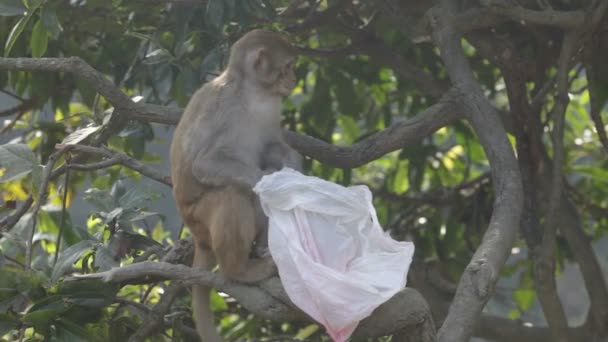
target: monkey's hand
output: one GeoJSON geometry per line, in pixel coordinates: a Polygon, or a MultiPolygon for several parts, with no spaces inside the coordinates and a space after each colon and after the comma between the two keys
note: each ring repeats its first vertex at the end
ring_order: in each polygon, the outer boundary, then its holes
{"type": "Polygon", "coordinates": [[[268,168],[263,170],[262,171],[264,175],[269,175],[275,172],[279,171],[279,169],[271,167],[272,168],[268,168]]]}
{"type": "Polygon", "coordinates": [[[252,257],[259,258],[264,258],[271,257],[271,254],[268,247],[267,246],[255,245],[252,251],[252,257]]]}

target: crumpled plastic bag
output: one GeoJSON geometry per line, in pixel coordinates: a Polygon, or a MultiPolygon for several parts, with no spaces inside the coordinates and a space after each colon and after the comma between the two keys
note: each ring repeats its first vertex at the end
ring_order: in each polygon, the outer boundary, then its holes
{"type": "Polygon", "coordinates": [[[413,243],[395,241],[384,232],[378,222],[370,190],[365,186],[346,187],[311,176],[306,176],[288,167],[260,179],[254,188],[260,199],[263,210],[269,218],[269,250],[278,268],[279,275],[286,292],[293,303],[323,326],[334,341],[341,342],[349,338],[361,320],[370,315],[372,311],[405,287],[407,275],[414,251],[413,243]]]}

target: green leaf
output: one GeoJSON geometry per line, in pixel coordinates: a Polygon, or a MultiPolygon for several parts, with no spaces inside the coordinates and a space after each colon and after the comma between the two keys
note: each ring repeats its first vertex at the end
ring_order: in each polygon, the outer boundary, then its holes
{"type": "Polygon", "coordinates": [[[33,12],[29,12],[27,15],[19,19],[19,20],[12,29],[9,35],[5,44],[4,57],[8,57],[16,41],[20,36],[31,17],[33,12]]]}
{"type": "Polygon", "coordinates": [[[519,289],[514,292],[513,296],[516,302],[520,308],[524,311],[528,310],[532,305],[534,302],[535,297],[536,299],[536,293],[534,290],[524,289],[519,289]]]}
{"type": "Polygon", "coordinates": [[[122,207],[127,208],[134,208],[143,207],[149,199],[151,195],[146,189],[142,188],[131,187],[123,194],[122,194],[118,200],[118,202],[122,207]]]}
{"type": "Polygon", "coordinates": [[[311,324],[301,329],[298,332],[294,337],[296,339],[301,340],[305,340],[311,336],[319,330],[319,326],[316,324],[311,324]]]}
{"type": "Polygon", "coordinates": [[[38,161],[36,156],[32,150],[25,144],[8,144],[4,145],[0,145],[0,182],[7,182],[19,179],[29,174],[36,165],[38,165],[38,161]]]}
{"type": "Polygon", "coordinates": [[[205,79],[208,73],[218,70],[219,68],[221,53],[220,48],[221,47],[217,46],[207,53],[201,64],[201,78],[205,79]]]}
{"type": "Polygon", "coordinates": [[[205,16],[205,23],[206,23],[213,28],[218,30],[222,28],[223,23],[224,9],[224,4],[223,0],[208,0],[205,16]]]}
{"type": "Polygon", "coordinates": [[[106,283],[99,279],[80,279],[82,280],[70,281],[66,281],[62,282],[58,285],[57,294],[67,297],[67,302],[83,306],[99,308],[106,307],[112,303],[120,287],[118,284],[106,283]]]}
{"type": "Polygon", "coordinates": [[[45,291],[42,285],[47,278],[41,272],[20,270],[7,268],[2,268],[0,271],[0,301],[4,301],[11,298],[13,296],[18,293],[32,300],[39,298],[45,295],[45,291]]]}
{"type": "Polygon", "coordinates": [[[42,310],[46,310],[63,311],[67,308],[67,306],[62,297],[58,295],[51,295],[46,297],[45,297],[40,300],[35,302],[27,311],[29,313],[42,310]]]}
{"type": "Polygon", "coordinates": [[[351,144],[357,139],[360,134],[360,130],[356,121],[352,117],[348,116],[341,116],[338,121],[341,125],[342,129],[343,129],[344,137],[347,143],[351,144]]]}
{"type": "Polygon", "coordinates": [[[0,16],[10,16],[23,15],[28,11],[21,0],[0,0],[0,16]]]}
{"type": "Polygon", "coordinates": [[[39,8],[43,1],[44,0],[24,0],[24,3],[27,8],[32,11],[37,10],[35,9],[39,8]]]}
{"type": "Polygon", "coordinates": [[[213,312],[222,312],[228,310],[228,306],[224,298],[218,294],[216,290],[212,290],[210,296],[210,306],[213,312]]]}
{"type": "Polygon", "coordinates": [[[61,276],[79,259],[94,246],[97,242],[90,240],[84,240],[69,247],[62,251],[52,272],[52,280],[55,281],[61,276]]]}
{"type": "Polygon", "coordinates": [[[59,22],[55,9],[49,6],[44,6],[41,11],[41,19],[45,27],[54,39],[58,38],[60,33],[63,31],[63,28],[59,22]]]}
{"type": "Polygon", "coordinates": [[[99,267],[99,271],[105,271],[109,270],[113,267],[119,266],[119,261],[115,259],[110,250],[105,246],[99,246],[96,250],[94,262],[95,267],[99,267]]]}
{"type": "Polygon", "coordinates": [[[98,209],[104,211],[109,212],[113,210],[117,204],[112,196],[109,191],[95,188],[91,188],[86,190],[84,199],[90,202],[98,209]]]}
{"type": "Polygon", "coordinates": [[[58,320],[56,324],[56,336],[58,341],[75,342],[83,342],[90,341],[91,337],[87,330],[80,325],[69,320],[63,318],[58,320]]]}
{"type": "Polygon", "coordinates": [[[15,317],[14,316],[7,313],[0,313],[0,336],[4,335],[8,332],[18,327],[20,323],[20,321],[15,317]]]}
{"type": "Polygon", "coordinates": [[[42,21],[43,20],[38,20],[34,26],[31,36],[30,42],[30,46],[32,53],[32,57],[37,58],[43,56],[47,49],[48,45],[48,34],[46,29],[42,21]]]}
{"type": "Polygon", "coordinates": [[[144,60],[143,63],[149,65],[153,65],[157,64],[168,63],[173,60],[173,57],[169,51],[165,49],[157,49],[147,54],[146,55],[144,60]]]}
{"type": "Polygon", "coordinates": [[[52,309],[45,310],[40,310],[28,313],[22,317],[22,321],[28,325],[32,325],[37,332],[44,334],[47,332],[52,322],[57,319],[62,310],[52,309]]]}
{"type": "Polygon", "coordinates": [[[90,126],[92,127],[87,127],[80,129],[77,130],[67,136],[63,139],[62,144],[70,145],[73,144],[77,144],[85,139],[93,133],[97,131],[102,127],[100,126],[90,126]]]}

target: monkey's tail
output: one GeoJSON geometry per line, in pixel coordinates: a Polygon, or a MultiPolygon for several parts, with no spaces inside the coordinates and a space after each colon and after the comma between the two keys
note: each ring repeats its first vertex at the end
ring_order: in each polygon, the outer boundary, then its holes
{"type": "MultiPolygon", "coordinates": [[[[192,285],[192,299],[193,317],[196,323],[197,331],[203,342],[221,342],[222,340],[218,334],[214,322],[213,317],[214,317],[210,307],[210,294],[211,288],[207,286],[197,285],[192,285]]],[[[207,247],[198,244],[195,248],[195,253],[193,263],[193,268],[201,268],[209,270],[215,265],[213,254],[207,247]]]]}

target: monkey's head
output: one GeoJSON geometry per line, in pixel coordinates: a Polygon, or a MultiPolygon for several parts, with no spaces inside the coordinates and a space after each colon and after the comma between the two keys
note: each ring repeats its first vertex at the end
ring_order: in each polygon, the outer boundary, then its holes
{"type": "Polygon", "coordinates": [[[228,71],[235,73],[242,77],[251,85],[262,91],[274,96],[288,96],[296,85],[296,79],[294,69],[296,54],[294,47],[279,34],[274,32],[257,29],[249,32],[242,37],[233,45],[228,65],[228,71]]]}

